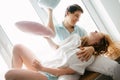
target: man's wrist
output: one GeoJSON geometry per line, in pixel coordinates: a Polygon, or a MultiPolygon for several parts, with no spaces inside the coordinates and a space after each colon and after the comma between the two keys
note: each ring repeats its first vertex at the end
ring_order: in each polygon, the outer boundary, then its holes
{"type": "Polygon", "coordinates": [[[98,51],[97,53],[92,45],[91,47],[93,48],[93,55],[98,55],[98,51]]]}
{"type": "Polygon", "coordinates": [[[94,50],[93,55],[96,55],[99,54],[95,51],[94,50]]]}

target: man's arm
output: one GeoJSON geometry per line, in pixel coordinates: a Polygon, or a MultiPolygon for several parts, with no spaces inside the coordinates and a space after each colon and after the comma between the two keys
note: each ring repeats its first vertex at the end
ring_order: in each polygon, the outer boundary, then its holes
{"type": "Polygon", "coordinates": [[[95,51],[93,47],[91,46],[87,46],[89,47],[84,47],[79,51],[77,53],[78,58],[82,60],[83,61],[88,61],[91,57],[95,51]]]}
{"type": "Polygon", "coordinates": [[[53,15],[52,17],[53,13],[53,10],[49,8],[48,9],[48,23],[47,24],[48,28],[50,28],[54,33],[55,34],[54,26],[53,21],[53,15]]]}
{"type": "MultiPolygon", "coordinates": [[[[53,31],[54,36],[55,38],[55,32],[54,27],[53,20],[52,16],[53,18],[52,14],[53,16],[52,12],[53,14],[53,10],[49,8],[48,9],[48,20],[47,27],[53,31]]],[[[53,41],[51,38],[45,37],[45,38],[50,46],[51,47],[54,49],[57,49],[59,46],[54,42],[53,41]]]]}

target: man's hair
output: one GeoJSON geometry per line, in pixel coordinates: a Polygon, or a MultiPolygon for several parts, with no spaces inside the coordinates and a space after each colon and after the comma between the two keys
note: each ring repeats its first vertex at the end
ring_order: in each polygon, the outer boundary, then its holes
{"type": "Polygon", "coordinates": [[[73,4],[73,5],[68,6],[66,10],[66,14],[67,12],[74,13],[76,11],[81,11],[79,12],[83,13],[83,9],[77,4],[73,4]]]}

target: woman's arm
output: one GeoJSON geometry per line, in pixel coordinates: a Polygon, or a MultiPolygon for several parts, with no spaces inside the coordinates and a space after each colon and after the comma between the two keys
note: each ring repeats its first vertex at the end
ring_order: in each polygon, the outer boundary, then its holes
{"type": "MultiPolygon", "coordinates": [[[[70,68],[66,67],[67,68],[50,68],[42,66],[39,61],[35,59],[34,61],[33,59],[33,67],[34,67],[39,71],[47,72],[52,74],[56,76],[65,75],[70,74],[74,74],[76,72],[70,68]]],[[[52,64],[52,63],[51,62],[51,64],[52,64]]]]}
{"type": "Polygon", "coordinates": [[[44,37],[52,48],[55,49],[59,48],[59,44],[58,46],[51,38],[45,37],[44,37]]]}

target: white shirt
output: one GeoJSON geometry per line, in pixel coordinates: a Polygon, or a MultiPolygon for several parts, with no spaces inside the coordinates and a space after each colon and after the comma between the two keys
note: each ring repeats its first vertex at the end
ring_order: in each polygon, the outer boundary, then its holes
{"type": "Polygon", "coordinates": [[[49,62],[49,66],[54,67],[69,67],[77,72],[82,75],[83,73],[84,75],[85,68],[89,65],[94,61],[94,56],[92,56],[86,63],[84,60],[84,62],[79,59],[78,58],[76,54],[80,49],[78,48],[81,44],[81,40],[79,35],[75,34],[72,35],[66,39],[61,43],[59,49],[55,52],[57,52],[56,57],[56,58],[49,62]]]}

